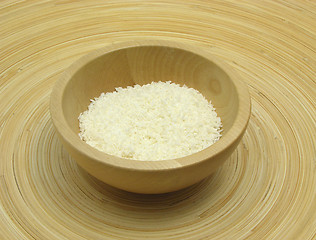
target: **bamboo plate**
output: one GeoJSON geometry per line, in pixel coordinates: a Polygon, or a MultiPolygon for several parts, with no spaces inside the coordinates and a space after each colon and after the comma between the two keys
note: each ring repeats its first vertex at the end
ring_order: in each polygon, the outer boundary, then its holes
{"type": "Polygon", "coordinates": [[[315,148],[316,80],[316,5],[314,1],[205,1],[197,0],[184,2],[179,0],[141,1],[9,1],[0,2],[0,97],[0,138],[1,159],[0,164],[0,239],[316,239],[316,153],[315,148]],[[242,142],[232,156],[215,174],[196,185],[180,191],[163,195],[137,195],[114,189],[100,182],[81,170],[62,147],[53,128],[48,109],[49,97],[53,85],[64,69],[77,59],[88,52],[114,42],[145,38],[155,38],[181,41],[201,46],[229,63],[246,79],[252,98],[252,114],[248,128],[242,142]]]}

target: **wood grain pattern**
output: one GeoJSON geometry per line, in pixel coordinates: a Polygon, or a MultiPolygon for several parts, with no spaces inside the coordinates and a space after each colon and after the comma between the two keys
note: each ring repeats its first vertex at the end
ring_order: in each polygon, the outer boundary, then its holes
{"type": "Polygon", "coordinates": [[[0,239],[315,239],[316,229],[315,125],[316,107],[315,101],[316,91],[316,49],[316,5],[314,1],[295,0],[285,1],[210,1],[194,0],[186,2],[177,0],[137,1],[0,1],[0,97],[0,153],[0,239]],[[128,193],[111,188],[93,178],[80,169],[63,148],[54,131],[49,113],[49,97],[52,87],[64,69],[84,54],[112,42],[156,37],[196,44],[229,63],[247,81],[252,99],[252,114],[247,131],[241,143],[228,161],[215,173],[203,182],[179,192],[155,196],[146,196],[128,193]]]}

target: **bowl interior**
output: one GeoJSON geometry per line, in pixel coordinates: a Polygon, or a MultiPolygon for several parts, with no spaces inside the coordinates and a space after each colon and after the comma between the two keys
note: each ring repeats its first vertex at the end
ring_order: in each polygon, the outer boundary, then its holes
{"type": "Polygon", "coordinates": [[[141,85],[149,83],[153,81],[170,81],[191,87],[196,89],[204,95],[207,99],[211,101],[222,120],[223,126],[223,130],[222,134],[225,135],[232,126],[236,118],[238,110],[238,97],[236,88],[233,82],[227,74],[218,66],[210,60],[191,52],[177,48],[161,46],[136,46],[113,51],[107,53],[99,56],[81,67],[71,78],[68,83],[63,94],[62,105],[64,115],[66,120],[73,132],[79,133],[78,117],[81,112],[85,111],[90,103],[90,99],[97,97],[103,92],[110,92],[114,91],[116,87],[122,87],[131,86],[137,84],[141,85]]]}

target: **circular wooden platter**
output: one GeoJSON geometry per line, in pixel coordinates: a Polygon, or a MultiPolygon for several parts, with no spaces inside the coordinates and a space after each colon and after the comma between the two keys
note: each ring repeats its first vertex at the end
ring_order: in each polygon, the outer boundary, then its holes
{"type": "Polygon", "coordinates": [[[312,1],[249,1],[203,1],[199,0],[119,1],[9,1],[0,2],[0,154],[0,239],[213,239],[316,239],[316,130],[315,126],[316,110],[316,48],[316,3],[312,1]],[[73,62],[88,52],[114,42],[119,42],[134,39],[167,39],[198,45],[224,60],[235,68],[248,84],[252,100],[252,113],[248,129],[240,145],[227,162],[212,176],[197,184],[181,191],[160,195],[139,195],[117,190],[102,183],[81,170],[64,149],[53,128],[49,112],[49,98],[52,87],[62,72],[73,62]]]}

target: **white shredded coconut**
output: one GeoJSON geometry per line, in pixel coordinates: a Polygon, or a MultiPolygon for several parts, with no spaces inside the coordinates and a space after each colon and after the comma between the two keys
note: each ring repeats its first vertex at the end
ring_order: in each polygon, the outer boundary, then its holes
{"type": "Polygon", "coordinates": [[[177,158],[186,156],[204,149],[216,142],[220,137],[221,120],[217,115],[211,103],[206,100],[203,95],[195,89],[173,83],[169,82],[153,82],[144,86],[137,85],[124,88],[118,87],[115,92],[102,93],[99,97],[92,100],[87,110],[79,115],[80,138],[93,147],[106,153],[120,157],[138,160],[164,160],[177,158]]]}

